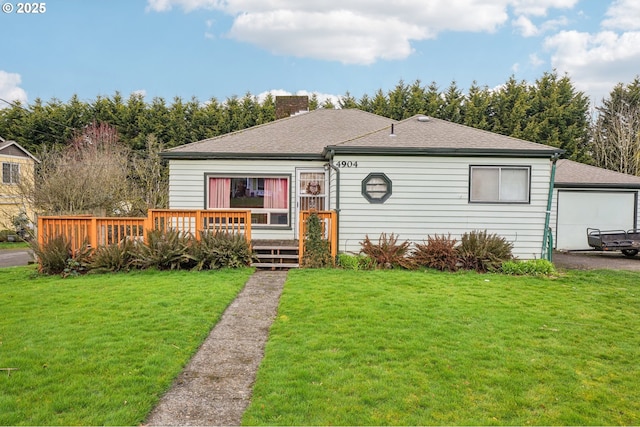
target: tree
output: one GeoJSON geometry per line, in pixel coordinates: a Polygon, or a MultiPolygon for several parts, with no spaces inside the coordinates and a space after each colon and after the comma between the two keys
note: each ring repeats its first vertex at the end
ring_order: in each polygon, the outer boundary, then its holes
{"type": "Polygon", "coordinates": [[[464,105],[464,115],[463,124],[469,126],[479,129],[487,130],[490,126],[490,118],[492,114],[492,97],[487,86],[481,87],[474,81],[471,86],[464,105]]]}
{"type": "Polygon", "coordinates": [[[627,85],[619,84],[614,88],[607,99],[603,100],[603,105],[597,109],[597,117],[592,126],[592,138],[590,146],[593,159],[596,166],[624,173],[640,176],[640,78],[636,77],[633,82],[627,85]]]}
{"type": "Polygon", "coordinates": [[[148,135],[146,139],[147,148],[145,152],[137,152],[133,153],[131,164],[130,180],[132,181],[133,191],[133,196],[131,202],[131,210],[135,214],[145,215],[148,209],[158,208],[163,209],[168,207],[168,192],[169,188],[168,177],[168,169],[160,157],[163,147],[154,135],[148,135]]]}
{"type": "Polygon", "coordinates": [[[440,117],[446,120],[457,123],[462,123],[463,119],[463,114],[464,96],[462,92],[458,87],[456,82],[452,81],[443,96],[444,102],[440,117]]]}
{"type": "Polygon", "coordinates": [[[128,179],[128,149],[118,142],[118,134],[114,127],[103,123],[94,122],[75,136],[68,146],[61,150],[45,149],[40,154],[41,162],[36,174],[36,184],[32,188],[31,200],[38,213],[52,215],[90,213],[102,215],[113,215],[119,213],[128,213],[127,204],[131,195],[131,190],[128,179]]]}
{"type": "Polygon", "coordinates": [[[530,96],[527,123],[522,133],[524,139],[560,148],[566,150],[565,157],[573,160],[585,162],[589,160],[587,149],[589,133],[589,101],[585,94],[575,89],[568,76],[558,77],[557,73],[546,73],[540,78],[536,80],[536,84],[530,88],[530,96]]]}

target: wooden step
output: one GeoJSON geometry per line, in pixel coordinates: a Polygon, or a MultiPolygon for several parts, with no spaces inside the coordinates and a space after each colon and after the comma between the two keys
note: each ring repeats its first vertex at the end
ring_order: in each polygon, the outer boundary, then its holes
{"type": "Polygon", "coordinates": [[[293,244],[289,241],[262,241],[255,242],[252,248],[258,260],[251,265],[260,269],[272,269],[270,270],[297,268],[299,267],[299,247],[293,244]]]}
{"type": "Polygon", "coordinates": [[[299,264],[297,263],[273,263],[259,262],[255,262],[251,264],[253,265],[251,266],[262,269],[266,268],[271,269],[282,269],[299,268],[299,264]]]}

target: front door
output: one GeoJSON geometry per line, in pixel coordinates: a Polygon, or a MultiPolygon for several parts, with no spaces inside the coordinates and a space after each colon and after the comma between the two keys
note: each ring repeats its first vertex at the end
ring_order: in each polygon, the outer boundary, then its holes
{"type": "MultiPolygon", "coordinates": [[[[298,213],[296,221],[298,220],[300,211],[315,209],[319,211],[328,209],[328,202],[327,173],[322,167],[315,169],[298,169],[297,174],[297,209],[298,213]]],[[[298,227],[296,227],[296,236],[298,233],[298,227]]]]}

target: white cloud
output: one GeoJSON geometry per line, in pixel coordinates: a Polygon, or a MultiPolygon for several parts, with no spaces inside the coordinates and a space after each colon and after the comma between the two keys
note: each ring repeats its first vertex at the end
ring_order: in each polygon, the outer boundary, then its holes
{"type": "Polygon", "coordinates": [[[552,65],[560,72],[568,73],[578,88],[591,94],[594,101],[599,102],[602,98],[607,96],[615,84],[629,82],[637,75],[640,69],[640,32],[628,32],[619,34],[611,31],[604,31],[593,34],[574,31],[563,31],[545,40],[545,46],[553,52],[551,59],[552,65]]]}
{"type": "Polygon", "coordinates": [[[529,63],[534,67],[538,67],[544,64],[545,62],[544,60],[540,58],[537,54],[534,53],[529,55],[529,63]]]}
{"type": "Polygon", "coordinates": [[[540,31],[537,26],[533,24],[533,23],[530,19],[523,15],[520,15],[517,19],[513,21],[513,25],[523,37],[530,37],[538,35],[540,31]]]}
{"type": "Polygon", "coordinates": [[[606,13],[607,18],[602,23],[603,28],[607,29],[629,31],[640,30],[640,3],[636,0],[615,0],[606,13]]]}
{"type": "MultiPolygon", "coordinates": [[[[20,87],[21,81],[21,76],[16,73],[11,73],[1,70],[0,71],[0,99],[2,99],[10,102],[19,101],[22,103],[27,103],[27,94],[25,90],[20,87]]],[[[0,108],[10,107],[5,102],[0,102],[0,108]]]]}
{"type": "MultiPolygon", "coordinates": [[[[390,2],[386,0],[325,0],[316,2],[293,0],[147,0],[147,10],[161,12],[170,10],[176,7],[188,12],[198,9],[218,10],[233,17],[234,21],[228,35],[234,39],[253,44],[277,54],[336,61],[349,64],[370,64],[380,60],[394,60],[407,58],[413,51],[412,42],[434,38],[443,31],[480,32],[495,32],[509,20],[509,13],[512,9],[519,17],[521,26],[527,26],[527,16],[544,16],[549,9],[574,7],[578,0],[407,0],[400,2],[390,2]]],[[[528,20],[529,26],[524,30],[533,31],[535,26],[528,20]]]]}
{"type": "Polygon", "coordinates": [[[147,93],[145,89],[140,89],[132,92],[133,95],[137,95],[143,97],[143,98],[146,97],[147,93]]]}
{"type": "Polygon", "coordinates": [[[514,0],[508,2],[513,8],[517,15],[524,14],[524,15],[541,16],[546,16],[548,9],[569,9],[574,7],[578,2],[578,0],[514,0]]]}

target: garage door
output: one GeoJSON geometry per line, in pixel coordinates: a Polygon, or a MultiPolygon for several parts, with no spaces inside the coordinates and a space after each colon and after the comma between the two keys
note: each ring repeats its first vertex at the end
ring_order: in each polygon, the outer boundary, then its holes
{"type": "Polygon", "coordinates": [[[607,192],[585,191],[566,191],[558,190],[556,248],[563,250],[573,250],[590,249],[587,242],[586,231],[587,227],[605,230],[633,229],[635,225],[635,198],[636,192],[607,192]]]}

